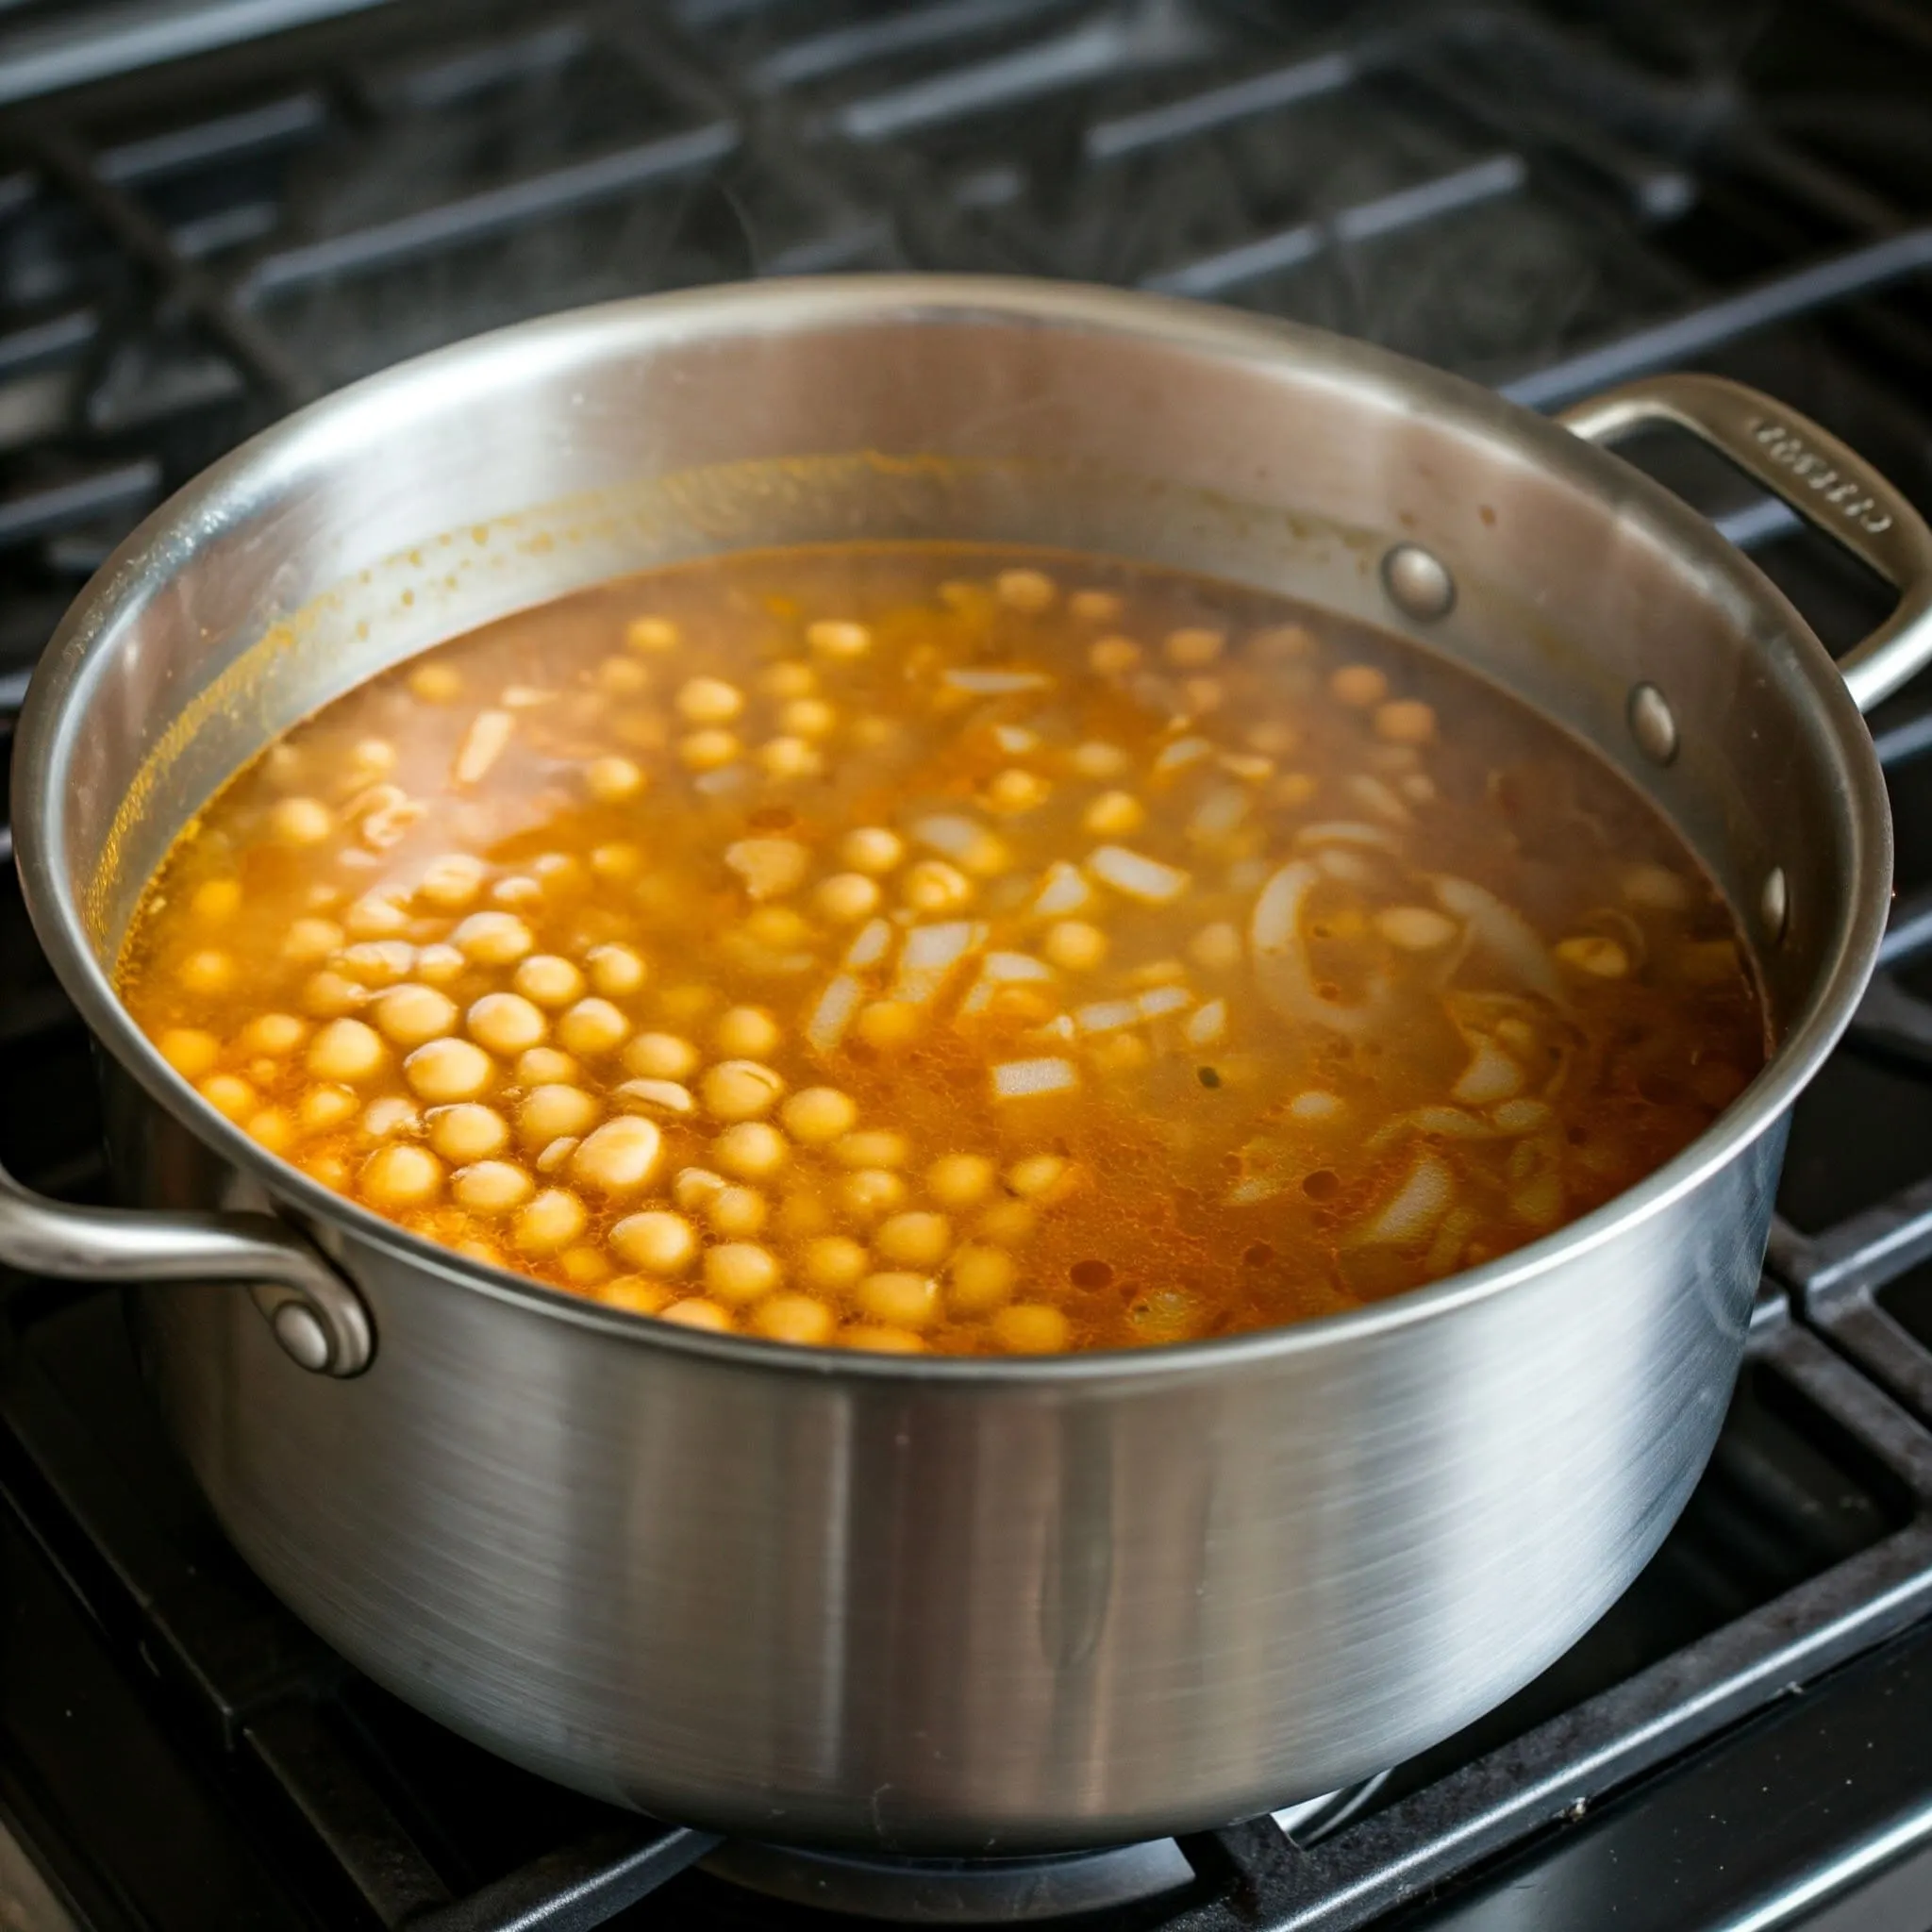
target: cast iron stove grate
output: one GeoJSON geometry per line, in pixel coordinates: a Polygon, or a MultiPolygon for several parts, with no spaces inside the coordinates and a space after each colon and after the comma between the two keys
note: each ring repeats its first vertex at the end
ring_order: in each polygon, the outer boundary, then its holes
{"type": "MultiPolygon", "coordinates": [[[[1693,365],[1751,379],[1829,424],[1932,507],[1932,23],[1907,2],[1266,7],[1257,0],[670,0],[665,6],[125,0],[82,15],[30,0],[0,25],[0,729],[59,610],[136,519],[209,458],[295,403],[400,356],[549,307],[742,275],[899,266],[1072,275],[1208,297],[1365,333],[1551,407],[1644,370],[1693,365]]],[[[1801,1107],[1749,1363],[1708,1474],[1644,1577],[1567,1658],[1469,1733],[1335,1804],[1122,1855],[993,1875],[801,1866],[639,1823],[530,1779],[461,1743],[357,1677],[269,1599],[213,1528],[146,1411],[113,1295],[19,1282],[5,1300],[0,1457],[7,1643],[0,1646],[0,1804],[83,1923],[103,1927],[822,1926],[833,1907],[936,1919],[970,1891],[981,1911],[1086,1910],[1082,1924],[1223,1932],[1296,1925],[1784,1925],[1843,1900],[1862,1926],[1932,1920],[1932,1769],[1922,1742],[1932,1677],[1932,706],[1908,691],[1876,720],[1899,820],[1902,897],[1882,974],[1848,1043],[1801,1107]]],[[[35,1185],[81,1193],[101,1185],[84,1039],[32,944],[10,880],[0,903],[0,1156],[35,1185]]],[[[1636,451],[1755,553],[1838,648],[1883,608],[1872,585],[1712,459],[1665,443],[1636,451]]]]}

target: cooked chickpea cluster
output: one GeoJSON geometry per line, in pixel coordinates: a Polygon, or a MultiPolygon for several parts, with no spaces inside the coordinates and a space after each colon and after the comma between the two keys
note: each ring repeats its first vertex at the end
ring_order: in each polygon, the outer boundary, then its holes
{"type": "Polygon", "coordinates": [[[198,818],[151,885],[123,962],[123,995],[171,1067],[247,1135],[331,1190],[458,1252],[648,1317],[796,1344],[1017,1354],[1185,1340],[1355,1305],[1499,1254],[1611,1195],[1686,1143],[1738,1092],[1763,1057],[1762,1023],[1728,912],[1637,794],[1551,730],[1444,667],[1241,591],[1122,567],[933,547],[731,558],[602,588],[469,636],[343,698],[274,745],[198,818]]]}

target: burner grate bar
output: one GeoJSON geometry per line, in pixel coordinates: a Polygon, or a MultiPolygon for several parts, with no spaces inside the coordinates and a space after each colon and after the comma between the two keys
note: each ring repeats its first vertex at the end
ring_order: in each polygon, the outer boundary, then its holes
{"type": "Polygon", "coordinates": [[[1665,322],[1641,329],[1516,378],[1501,386],[1506,397],[1532,408],[1555,408],[1600,389],[1666,366],[1686,362],[1737,339],[1822,307],[1932,270],[1932,226],[1923,226],[1819,260],[1792,273],[1766,279],[1735,295],[1691,308],[1665,322]]]}
{"type": "Polygon", "coordinates": [[[641,1821],[639,1827],[600,1834],[534,1860],[515,1874],[459,1901],[416,1912],[392,1924],[396,1932],[591,1932],[690,1867],[723,1842],[720,1835],[679,1826],[648,1824],[641,1821]]]}

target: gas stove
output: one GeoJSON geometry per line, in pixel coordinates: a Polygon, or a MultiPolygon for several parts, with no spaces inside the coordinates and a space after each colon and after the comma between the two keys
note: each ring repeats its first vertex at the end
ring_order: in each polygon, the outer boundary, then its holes
{"type": "MultiPolygon", "coordinates": [[[[1907,0],[1557,0],[1346,8],[1323,0],[664,0],[658,6],[416,0],[10,0],[0,33],[0,741],[58,614],[134,521],[208,459],[295,404],[395,358],[544,308],[749,275],[915,267],[1079,276],[1204,297],[1367,335],[1551,408],[1630,375],[1687,366],[1741,376],[1819,417],[1932,508],[1932,17],[1907,0]]],[[[1800,1105],[1747,1362],[1715,1456],[1685,1515],[1640,1580],[1567,1657],[1466,1733],[1353,1790],[1222,1831],[1043,1860],[895,1862],[736,1842],[606,1809],[488,1757],[366,1683],[276,1605],[221,1538],[150,1414],[114,1292],[10,1277],[0,1311],[0,1920],[27,1932],[344,1927],[485,1932],[1000,1923],[1168,1932],[1835,1927],[1928,1932],[1932,1899],[1932,691],[1910,689],[1873,720],[1898,821],[1900,891],[1881,971],[1847,1041],[1800,1105]]],[[[85,1036],[34,947],[10,874],[0,888],[0,1158],[32,1186],[84,1198],[104,1189],[85,1036]]],[[[1627,450],[1721,523],[1840,649],[1883,613],[1880,590],[1712,458],[1662,438],[1627,450]]]]}

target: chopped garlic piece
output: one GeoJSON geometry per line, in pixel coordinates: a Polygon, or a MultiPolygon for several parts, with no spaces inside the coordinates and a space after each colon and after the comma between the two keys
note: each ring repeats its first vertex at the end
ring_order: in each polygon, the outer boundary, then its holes
{"type": "Polygon", "coordinates": [[[1073,1016],[1074,1024],[1083,1034],[1097,1035],[1138,1024],[1143,1016],[1137,1001],[1124,999],[1091,1003],[1076,1008],[1073,1016]]]}
{"type": "Polygon", "coordinates": [[[1030,909],[1037,916],[1054,918],[1080,909],[1091,902],[1092,889],[1076,868],[1065,861],[1056,860],[1049,866],[1036,893],[1030,909]]]}
{"type": "Polygon", "coordinates": [[[860,982],[849,974],[841,974],[830,982],[804,1024],[804,1038],[820,1054],[828,1054],[838,1046],[865,995],[860,982]]]}
{"type": "Polygon", "coordinates": [[[1194,1047],[1205,1047],[1218,1043],[1226,1034],[1228,1014],[1227,1002],[1222,997],[1204,1004],[1186,1022],[1183,1030],[1188,1044],[1194,1047]]]}
{"type": "Polygon", "coordinates": [[[1008,756],[1023,756],[1039,748],[1041,741],[1038,733],[1024,727],[1003,724],[993,728],[992,736],[999,748],[1008,756]]]}
{"type": "Polygon", "coordinates": [[[1087,872],[1124,895],[1151,905],[1169,904],[1187,891],[1191,881],[1189,873],[1116,844],[1099,847],[1087,858],[1087,872]]]}
{"type": "Polygon", "coordinates": [[[1180,986],[1165,985],[1141,993],[1135,1002],[1142,1017],[1152,1019],[1187,1008],[1193,1004],[1192,995],[1180,986]]]}
{"type": "Polygon", "coordinates": [[[876,918],[870,921],[855,938],[845,956],[844,964],[851,969],[865,969],[882,962],[890,948],[893,927],[885,918],[876,918]]]}
{"type": "Polygon", "coordinates": [[[1010,851],[1000,838],[966,816],[956,814],[932,814],[918,820],[909,827],[915,840],[958,863],[966,872],[984,877],[996,875],[1009,868],[1012,862],[1010,851]]]}
{"type": "Polygon", "coordinates": [[[1079,1078],[1077,1070],[1072,1061],[1058,1058],[1041,1058],[995,1065],[991,1070],[991,1087],[993,1097],[999,1099],[1031,1097],[1070,1091],[1077,1087],[1079,1078]]]}
{"type": "Polygon", "coordinates": [[[968,955],[984,947],[989,930],[982,922],[957,921],[914,927],[907,933],[891,998],[914,1005],[926,1005],[938,996],[953,971],[968,955]]]}
{"type": "Polygon", "coordinates": [[[1152,769],[1158,776],[1169,776],[1210,756],[1215,749],[1211,741],[1204,738],[1191,736],[1173,741],[1163,748],[1155,758],[1152,769]]]}
{"type": "Polygon", "coordinates": [[[461,787],[475,786],[485,776],[508,745],[514,729],[515,720],[509,710],[491,709],[480,712],[473,722],[462,742],[452,769],[452,783],[461,787]]]}

